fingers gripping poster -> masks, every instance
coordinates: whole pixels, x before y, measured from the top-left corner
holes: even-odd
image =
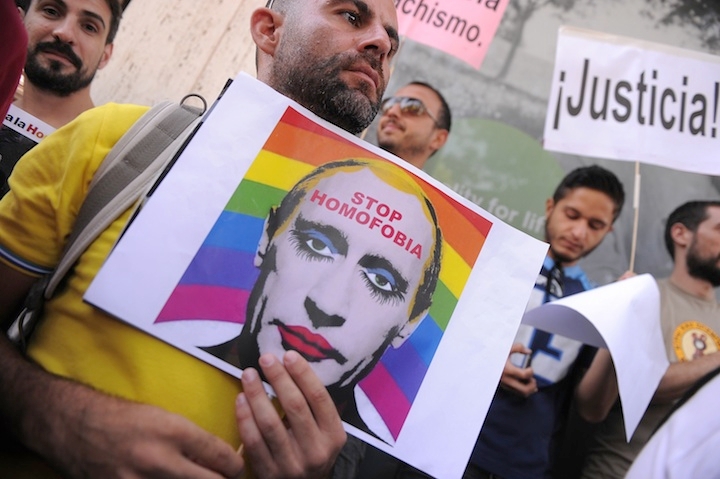
[[[255,79],[242,75],[233,82],[115,248],[84,298],[111,314],[239,378],[246,367],[257,368],[259,355],[296,350],[305,358],[328,389],[349,432],[431,474],[460,478],[486,413],[545,251],[545,245],[511,228],[411,166],[325,122]]]

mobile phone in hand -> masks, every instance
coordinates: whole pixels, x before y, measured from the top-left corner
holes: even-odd
[[[520,353],[516,352],[511,354],[510,355],[510,360],[511,364],[515,365],[516,367],[524,369],[530,367],[532,357],[531,353]]]

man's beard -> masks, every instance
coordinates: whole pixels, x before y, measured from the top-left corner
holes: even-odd
[[[368,95],[372,93],[371,86],[364,84],[359,89],[352,89],[339,78],[339,73],[359,61],[365,62],[379,74],[381,84],[384,84],[379,61],[373,54],[338,54],[318,64],[301,57],[298,61],[298,51],[287,52],[279,51],[274,61],[270,86],[299,103],[320,117],[353,134],[359,133],[369,125],[378,113],[382,99],[383,87],[378,88],[376,103],[371,102]]]
[[[686,261],[688,272],[690,276],[707,281],[714,287],[720,286],[720,268],[718,264],[720,257],[703,257],[698,253],[696,240],[694,238],[687,252]]]
[[[555,262],[560,265],[566,265],[578,261],[593,252],[600,244],[600,242],[591,249],[587,251],[581,252],[581,254],[573,257],[560,253],[553,248],[550,238],[550,233],[548,224],[549,222],[547,219],[545,222],[545,240],[549,245],[549,251],[551,252]]]
[[[28,81],[37,88],[50,92],[62,97],[68,96],[90,85],[95,75],[95,71],[87,73],[83,71],[83,63],[68,44],[59,41],[39,43],[29,52],[25,66],[25,74]],[[40,52],[56,52],[66,56],[75,68],[74,73],[61,73],[63,65],[60,61],[50,60],[48,66],[43,66],[39,59]]]

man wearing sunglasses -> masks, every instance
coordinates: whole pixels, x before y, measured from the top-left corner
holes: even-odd
[[[412,82],[397,91],[395,95],[384,99],[381,108],[382,113],[379,123],[377,133],[377,142],[380,147],[392,153],[418,168],[422,169],[427,160],[446,143],[451,125],[451,113],[447,103],[441,94],[429,84],[421,82]]]

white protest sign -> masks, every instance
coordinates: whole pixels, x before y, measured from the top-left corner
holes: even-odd
[[[607,348],[612,356],[615,367],[624,419],[626,436],[629,440],[645,412],[669,363],[666,355],[660,322],[660,298],[657,284],[651,275],[644,274],[584,292],[569,296],[528,311],[523,318],[523,323],[547,331],[577,340],[590,345]]]
[[[559,31],[552,90],[550,95],[544,131],[544,147],[549,150],[617,160],[636,161],[697,173],[720,175],[720,163],[717,159],[719,137],[720,57],[639,40],[562,26]]]
[[[237,377],[256,361],[261,351],[282,354],[292,348],[305,357],[329,389],[349,432],[436,477],[461,477],[478,435],[546,250],[547,245],[511,228],[419,170],[324,121],[255,79],[243,74],[233,82],[110,255],[85,295],[86,300],[115,316]]]

